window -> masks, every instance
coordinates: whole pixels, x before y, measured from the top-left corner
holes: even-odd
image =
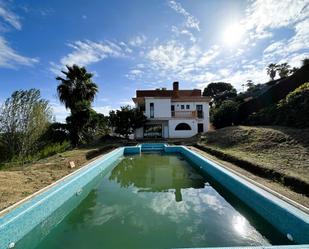
[[[186,109],[190,109],[190,105],[187,104],[186,107]]]
[[[149,124],[144,126],[144,136],[145,138],[150,137],[150,138],[155,137],[162,137],[162,125],[160,124]]]
[[[181,105],[181,110],[184,110],[185,108],[185,106],[183,105]]]
[[[191,130],[191,127],[186,123],[179,123],[175,128],[175,130]]]
[[[154,103],[150,103],[150,118],[154,118]]]
[[[196,105],[197,115],[198,118],[202,119],[203,117],[203,105]]]
[[[171,105],[171,116],[174,117],[175,115],[175,106],[173,105]]]

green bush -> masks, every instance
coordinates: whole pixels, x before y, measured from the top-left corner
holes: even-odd
[[[55,143],[47,145],[37,153],[34,157],[34,158],[38,158],[40,159],[48,157],[56,154],[59,153],[63,152],[70,148],[70,142],[66,141],[65,141],[61,143]]]
[[[230,100],[225,100],[227,101],[223,101],[221,105],[217,108],[213,109],[211,112],[211,119],[212,123],[216,128],[220,128],[233,125],[238,123],[238,111],[239,105],[237,102]]]
[[[280,125],[301,128],[309,127],[309,83],[305,83],[290,93],[283,99],[277,104],[263,109],[258,112],[253,114],[249,116],[248,120],[248,124],[255,125]]]
[[[277,124],[281,124],[289,126],[298,127],[300,128],[309,127],[309,83],[305,83],[286,96],[286,98],[282,100],[278,103],[278,117],[276,121]]]

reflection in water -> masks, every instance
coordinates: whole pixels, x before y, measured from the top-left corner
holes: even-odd
[[[237,215],[238,216],[234,216],[233,219],[232,223],[234,228],[240,235],[244,236],[246,235],[247,227],[246,228],[247,223],[245,218],[241,216]]]
[[[55,249],[59,248],[74,249],[90,248],[94,249],[111,248],[164,248],[195,247],[267,245],[271,243],[286,244],[286,240],[282,239],[281,235],[276,237],[273,232],[265,222],[251,213],[244,216],[230,204],[238,201],[225,194],[218,188],[214,188],[214,182],[198,173],[189,163],[178,155],[143,154],[138,156],[125,157],[112,171],[102,178],[100,185],[89,194],[80,205],[71,212],[35,249]],[[17,247],[24,249],[31,249],[28,247]],[[267,238],[263,236],[267,230]],[[256,220],[253,227],[252,220]],[[32,239],[36,239],[35,234]]]
[[[158,156],[155,161],[152,154],[146,154],[141,157],[127,157],[115,168],[112,171],[109,179],[115,181],[125,188],[130,186],[138,188],[140,192],[165,192],[169,190],[174,190],[175,196],[175,200],[178,202],[182,201],[182,189],[192,188],[196,189],[205,187],[205,179],[191,167],[183,167],[187,162],[178,163],[184,159],[179,156],[178,157],[162,156]]]

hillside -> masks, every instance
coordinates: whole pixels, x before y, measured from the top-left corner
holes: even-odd
[[[295,179],[309,185],[309,129],[297,129],[273,126],[265,127],[234,126],[224,128],[205,134],[200,140],[200,144],[210,149],[221,152],[226,155],[242,161],[248,162],[249,168],[251,164],[252,166],[262,170],[267,178],[267,173],[271,178],[272,174],[279,182],[282,178],[287,177],[287,181],[291,181],[288,179]]]
[[[240,105],[239,110],[239,118],[241,121],[245,121],[249,115],[263,108],[267,107],[276,103],[298,87],[305,83],[309,81],[309,65],[305,65],[289,77],[273,81],[266,83],[267,87],[267,91],[262,91],[262,94]]]

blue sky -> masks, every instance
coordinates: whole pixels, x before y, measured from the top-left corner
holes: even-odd
[[[160,87],[171,87],[172,81],[179,81],[181,88],[203,88],[209,83],[215,81],[231,82],[238,90],[242,89],[241,85],[250,79],[257,83],[262,83],[268,80],[265,68],[271,62],[279,63],[287,61],[293,66],[299,66],[302,59],[309,56],[309,0],[278,0],[270,1],[254,0],[248,1],[225,0],[132,0],[128,1],[112,0],[61,0],[48,1],[44,0],[0,0],[0,102],[7,98],[14,90],[34,88],[40,89],[43,97],[48,99],[53,107],[57,121],[63,121],[68,113],[58,100],[56,90],[57,83],[55,78],[66,64],[70,65],[74,63],[85,66],[95,74],[94,80],[99,86],[99,92],[94,103],[94,109],[107,115],[109,110],[130,103],[136,89],[150,89]]]

